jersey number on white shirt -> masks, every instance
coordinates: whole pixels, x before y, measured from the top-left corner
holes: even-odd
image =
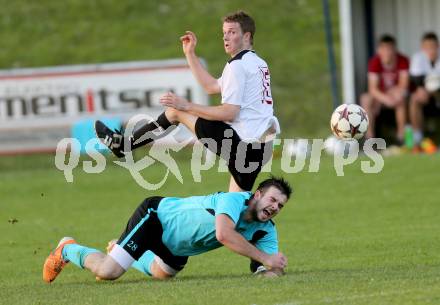
[[[262,74],[263,92],[263,96],[262,103],[270,104],[274,103],[273,102],[270,89],[270,76],[268,67],[259,67],[260,70]]]

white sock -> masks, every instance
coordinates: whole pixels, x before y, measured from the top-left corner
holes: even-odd
[[[423,134],[421,130],[418,130],[414,129],[413,132],[413,140],[415,145],[419,145],[421,142],[423,138]]]

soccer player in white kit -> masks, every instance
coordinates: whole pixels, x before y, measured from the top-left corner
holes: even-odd
[[[208,94],[214,94],[221,93],[222,101],[221,105],[215,106],[208,106],[192,103],[170,92],[161,97],[159,102],[166,107],[165,112],[160,115],[156,121],[145,124],[136,130],[130,138],[124,138],[121,132],[109,130],[100,120],[95,123],[95,129],[98,136],[118,157],[124,157],[124,146],[133,149],[145,145],[155,139],[151,132],[157,130],[165,130],[172,125],[182,123],[190,129],[206,147],[226,160],[231,175],[229,191],[250,191],[263,165],[270,159],[272,151],[272,140],[280,131],[279,123],[273,112],[273,101],[271,93],[270,75],[267,63],[257,55],[253,49],[253,38],[255,31],[255,22],[250,16],[240,10],[223,18],[223,39],[225,52],[232,57],[226,64],[221,77],[217,79],[210,74],[201,63],[195,52],[197,41],[196,35],[188,30],[181,38],[183,51],[193,74]],[[128,140],[129,145],[123,143]]]
[[[432,32],[428,32],[423,35],[421,43],[421,50],[412,56],[410,66],[410,75],[412,83],[415,89],[410,98],[409,112],[411,124],[414,132],[414,140],[415,148],[420,150],[419,146],[423,138],[423,108],[428,105],[430,101],[440,103],[440,61],[439,42],[436,34]],[[434,78],[434,81],[438,83],[427,87],[428,78]]]

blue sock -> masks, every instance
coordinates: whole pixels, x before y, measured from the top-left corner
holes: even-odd
[[[73,263],[81,268],[84,268],[84,263],[85,259],[89,254],[101,252],[95,249],[91,248],[90,248],[76,244],[68,244],[63,247],[62,254],[63,258],[65,261],[69,261]]]
[[[155,255],[152,251],[146,251],[139,259],[132,264],[132,267],[147,275],[151,276],[152,275],[151,270],[151,265],[154,259]]]

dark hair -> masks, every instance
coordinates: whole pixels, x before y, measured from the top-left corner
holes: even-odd
[[[383,34],[379,39],[379,44],[383,44],[381,43],[387,44],[391,44],[395,46],[396,44],[396,40],[392,35],[388,34]]]
[[[428,32],[424,33],[422,37],[422,41],[429,40],[430,40],[434,41],[438,43],[438,38],[436,34],[437,33],[431,32]]]
[[[256,29],[255,23],[253,19],[253,18],[243,11],[238,11],[227,15],[223,18],[223,22],[236,22],[240,24],[241,29],[243,33],[249,32],[250,34],[250,41],[251,45],[253,42],[253,37],[255,33]]]
[[[284,178],[271,176],[270,178],[263,181],[258,185],[257,190],[258,190],[263,193],[270,187],[274,187],[281,191],[284,195],[286,195],[287,199],[289,199],[292,192],[293,191],[291,186],[290,185]]]

